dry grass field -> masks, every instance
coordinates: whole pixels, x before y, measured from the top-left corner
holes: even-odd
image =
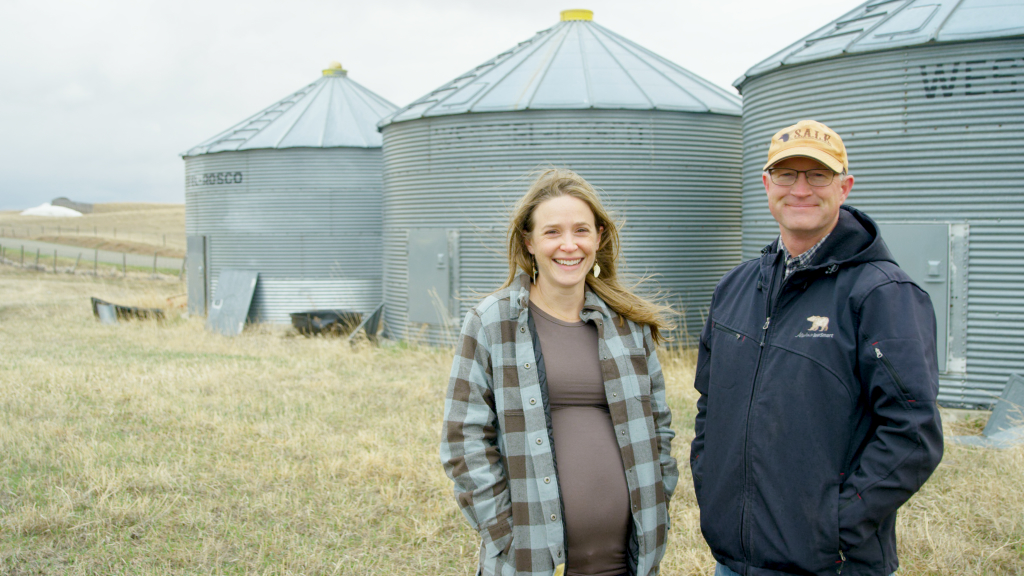
[[[31,239],[112,251],[152,255],[156,248],[164,256],[183,257],[186,248],[185,231],[185,206],[180,204],[116,203],[95,204],[93,213],[72,218],[60,217],[23,216],[17,211],[0,211],[0,234],[7,237]]]
[[[436,456],[450,351],[407,345],[350,347],[343,339],[303,338],[281,328],[255,327],[234,340],[205,332],[201,318],[186,318],[166,300],[185,291],[176,280],[55,275],[0,266],[0,575],[247,574],[468,575],[474,573],[477,539],[462,520]],[[902,575],[1024,575],[1024,448],[1000,452],[949,446],[938,472],[901,512],[899,530]],[[671,507],[673,527],[663,575],[711,574],[713,562],[698,530],[698,514],[686,464],[694,410],[693,352],[675,350],[662,353],[678,436],[675,448],[683,475]],[[101,325],[90,315],[89,295],[122,304],[167,307],[168,320]],[[984,417],[947,419],[947,433],[976,433],[985,422]]]

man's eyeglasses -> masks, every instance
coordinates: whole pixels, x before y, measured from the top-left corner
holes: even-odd
[[[793,186],[796,182],[800,173],[804,173],[808,185],[815,187],[822,187],[831,184],[836,174],[834,171],[827,169],[815,169],[802,171],[784,168],[773,168],[768,170],[772,182],[781,186]]]

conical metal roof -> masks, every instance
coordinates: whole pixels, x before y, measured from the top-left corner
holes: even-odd
[[[379,126],[425,117],[484,112],[565,109],[620,109],[688,111],[741,115],[741,104],[738,97],[669,61],[593,22],[589,10],[568,10],[563,12],[561,22],[508,50],[417,100],[380,122]]]
[[[1024,3],[1019,0],[871,0],[751,68],[732,84],[739,89],[747,80],[781,67],[806,63],[846,55],[933,43],[996,39],[1024,35]]]
[[[304,147],[322,148],[333,147],[382,147],[382,138],[375,126],[381,118],[396,110],[396,106],[349,78],[340,64],[332,63],[318,80],[227,130],[184,152],[181,156],[193,156],[224,151]]]

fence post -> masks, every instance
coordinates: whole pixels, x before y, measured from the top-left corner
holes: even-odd
[[[78,264],[79,265],[82,255],[80,251],[71,272],[73,275],[77,269]]]
[[[153,267],[153,275],[155,276],[157,273],[157,258],[158,252],[154,252]]]
[[[126,257],[127,257],[126,253],[122,253],[123,259],[122,267],[123,277],[126,277]]]
[[[38,268],[39,266],[40,249],[38,247],[37,250],[35,263],[35,267]]]
[[[24,266],[24,246],[22,243],[21,248],[21,250],[20,263],[23,268]]]
[[[56,275],[57,271],[57,249],[55,249],[54,252],[53,269],[53,271]]]
[[[94,256],[94,276],[98,276],[98,249],[95,249]]]
[[[182,280],[185,273],[187,258],[187,253],[183,259],[182,258],[182,263],[181,268],[179,274],[179,281],[181,281]]]

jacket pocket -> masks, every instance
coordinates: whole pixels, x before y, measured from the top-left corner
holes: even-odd
[[[722,323],[715,322],[713,325],[714,329],[719,331],[734,339],[741,340],[745,337],[739,332],[721,324]]]
[[[759,342],[754,338],[748,337],[739,331],[716,321],[713,324],[710,344],[712,351],[710,369],[710,384],[709,388],[713,394],[714,389],[730,389],[741,383],[749,383],[756,369],[757,361],[760,350]]]
[[[487,576],[494,575],[515,573],[514,561],[513,528],[511,510],[507,510],[498,515],[496,519],[483,529],[480,533],[482,544],[480,562],[480,573]]]
[[[889,341],[881,341],[871,344],[871,353],[880,367],[880,371],[885,373],[893,385],[893,389],[897,392],[896,397],[903,408],[910,410],[917,401],[906,378],[914,375],[904,374],[898,367],[901,363],[900,353],[907,355],[903,348],[908,348],[912,350],[919,347],[915,341],[905,341],[893,340]]]

